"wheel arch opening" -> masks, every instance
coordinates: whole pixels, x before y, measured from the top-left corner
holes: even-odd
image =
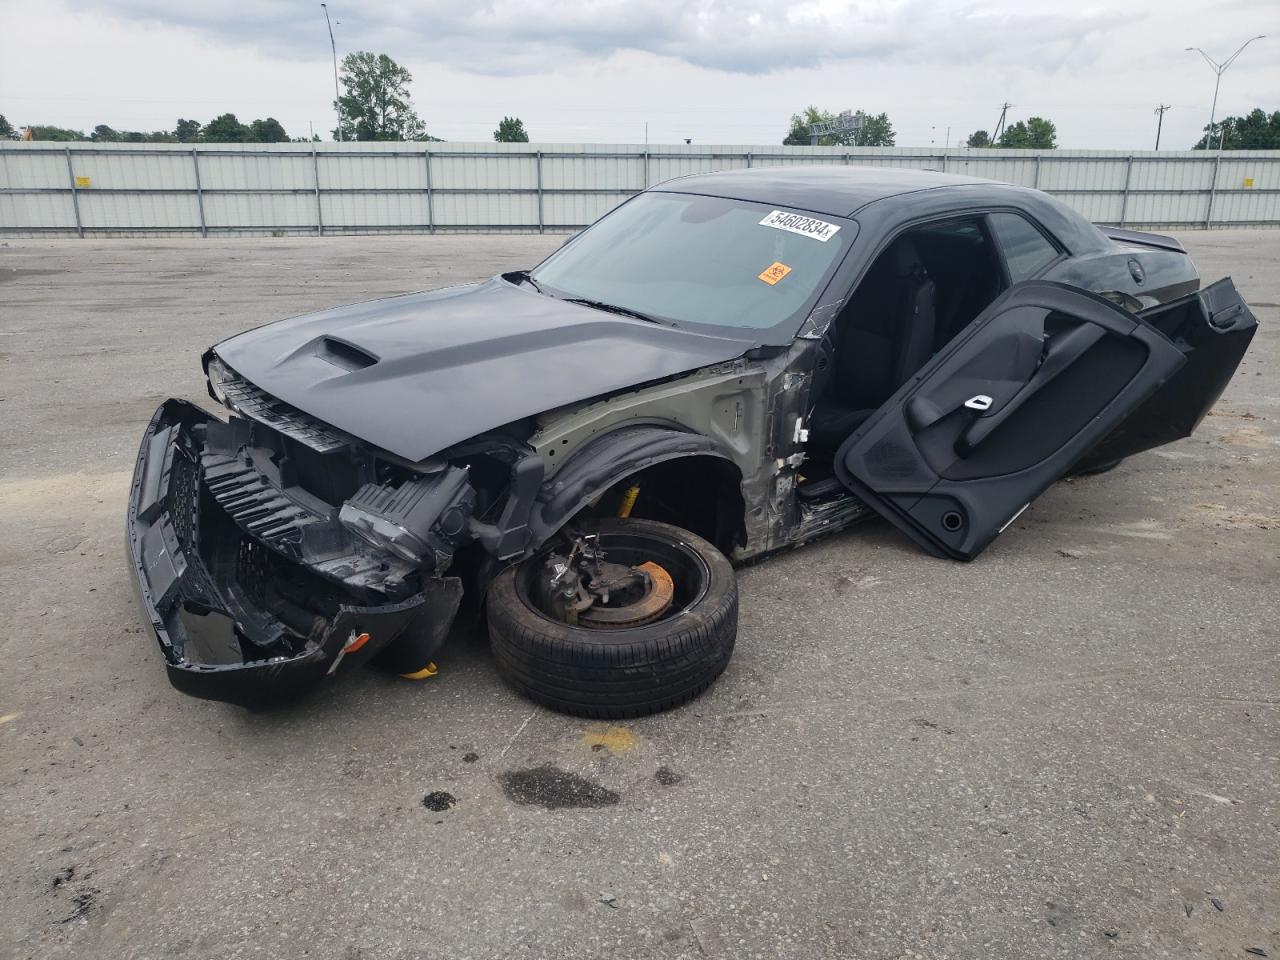
[[[664,522],[686,529],[709,541],[728,557],[735,548],[746,545],[746,520],[741,471],[730,461],[712,454],[692,454],[662,461],[626,475],[613,483],[596,501],[579,512],[578,516],[627,516]]]

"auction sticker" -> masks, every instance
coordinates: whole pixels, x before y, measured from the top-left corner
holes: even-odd
[[[758,275],[758,279],[770,285],[775,285],[787,275],[791,272],[792,267],[776,261]]]
[[[839,232],[840,226],[804,215],[774,210],[758,223],[762,225],[791,232],[824,242]]]

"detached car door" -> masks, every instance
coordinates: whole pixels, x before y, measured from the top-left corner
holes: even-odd
[[[844,442],[834,459],[837,476],[850,490],[934,555],[968,561],[981,552],[1028,504],[1119,427],[1188,362],[1185,352],[1156,328],[1109,301],[1078,288],[1047,281],[1028,281],[1011,287],[948,344]]]

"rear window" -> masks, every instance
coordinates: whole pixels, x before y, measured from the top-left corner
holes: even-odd
[[[990,216],[990,222],[997,241],[1003,252],[1009,269],[1011,282],[1015,283],[1032,278],[1059,256],[1059,251],[1039,230],[1023,217],[1010,213],[997,213]]]

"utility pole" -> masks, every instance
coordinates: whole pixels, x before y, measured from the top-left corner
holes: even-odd
[[[336,56],[336,46],[332,29],[332,25],[326,3],[322,2],[321,5],[324,10],[330,38],[333,61],[335,90],[335,109],[337,113],[338,121],[336,132],[338,141],[342,142],[343,138],[341,123],[342,118],[339,103],[339,89],[338,68]]]
[[[1170,105],[1158,105],[1154,112],[1158,117],[1157,131],[1154,150],[1158,150],[1160,141],[1163,116],[1166,111],[1171,108]]]
[[[1008,109],[1014,105],[1005,101],[1002,105],[1000,117],[991,137],[991,142],[990,146],[995,147],[998,139],[1005,125],[1007,113]]]
[[[1215,87],[1211,109],[1211,114],[1209,126],[1209,140],[1208,145],[1212,147],[1212,136],[1215,131],[1216,103],[1222,74],[1226,71],[1247,46],[1258,39],[1263,39],[1267,35],[1258,35],[1251,38],[1239,47],[1231,56],[1221,63],[1214,60],[1199,47],[1188,47],[1184,50],[1198,52],[1212,68],[1216,74]],[[1218,149],[1221,151],[1225,129],[1220,133]]]

